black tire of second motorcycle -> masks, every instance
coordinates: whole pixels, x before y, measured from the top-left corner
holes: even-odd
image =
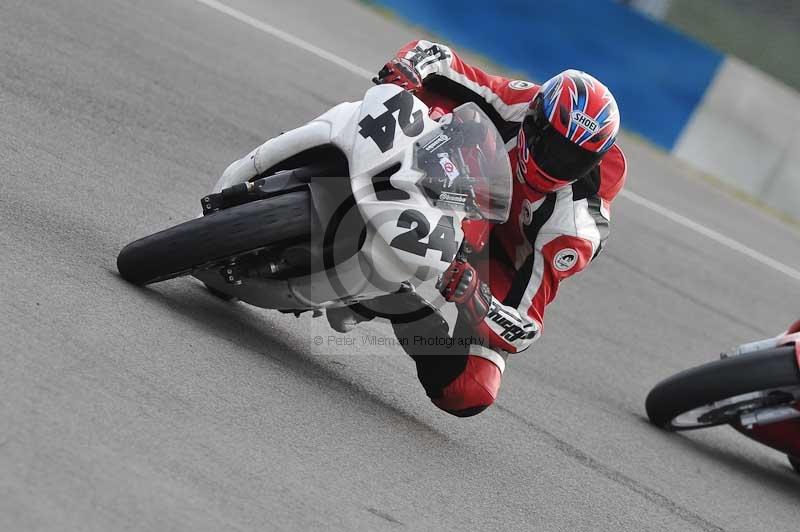
[[[800,384],[800,373],[794,346],[785,346],[752,353],[730,357],[683,371],[661,382],[653,388],[646,398],[646,411],[651,422],[655,425],[670,431],[710,427],[714,424],[683,428],[674,426],[672,422],[678,416],[697,408],[743,394]]]
[[[200,267],[260,249],[310,238],[313,216],[309,191],[298,191],[245,204],[191,220],[128,244],[120,253],[117,259],[118,270],[123,278],[132,283],[141,286],[188,274]]]

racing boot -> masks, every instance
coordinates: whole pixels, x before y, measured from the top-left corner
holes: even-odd
[[[340,307],[331,307],[326,309],[326,317],[332,329],[340,333],[347,333],[353,330],[359,323],[372,320],[375,316],[370,313],[363,314],[358,312],[360,305],[351,305]]]
[[[369,321],[377,317],[386,319],[391,322],[395,334],[406,352],[412,357],[433,351],[442,352],[442,345],[447,345],[449,337],[449,324],[438,310],[415,291],[412,285],[407,283],[397,292],[347,306],[328,308],[326,312],[329,323],[334,330],[344,333],[353,330],[358,323]]]

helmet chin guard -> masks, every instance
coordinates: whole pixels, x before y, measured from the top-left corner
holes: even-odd
[[[518,146],[520,147],[518,157],[517,176],[520,181],[526,183],[536,191],[545,194],[557,191],[570,185],[575,180],[560,180],[550,175],[539,167],[534,159],[530,156],[530,152],[527,146],[524,130],[521,127],[518,137]]]

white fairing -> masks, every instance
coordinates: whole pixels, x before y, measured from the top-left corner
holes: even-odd
[[[227,285],[211,271],[196,276],[217,288],[258,306],[274,308],[314,308],[354,301],[396,291],[403,282],[416,279],[425,280],[436,276],[448,266],[463,238],[461,224],[466,212],[433,204],[417,184],[426,174],[414,168],[416,142],[434,133],[441,124],[428,118],[428,109],[421,101],[394,85],[379,85],[368,90],[362,102],[340,104],[305,125],[267,141],[244,158],[230,165],[214,188],[215,192],[250,179],[295,154],[313,147],[332,144],[341,149],[348,159],[352,189],[357,208],[366,224],[366,238],[360,252],[331,271],[322,272],[287,281],[260,280],[238,286]],[[338,207],[342,200],[331,194],[316,194],[311,188],[316,211],[330,213]],[[375,188],[374,176],[399,164],[381,192]]]
[[[461,227],[463,212],[443,212],[442,208],[433,207],[417,185],[424,174],[413,167],[414,161],[414,143],[427,133],[438,128],[439,124],[428,117],[428,108],[419,100],[414,98],[410,121],[415,117],[422,122],[422,127],[417,135],[410,137],[402,129],[397,119],[393,146],[384,153],[374,141],[360,135],[358,126],[342,131],[342,136],[334,141],[346,152],[351,163],[351,181],[358,208],[368,225],[367,239],[363,250],[370,264],[386,280],[400,282],[414,278],[425,280],[438,275],[451,263],[454,257],[442,257],[442,251],[429,247],[423,256],[388,245],[401,235],[420,230],[420,244],[430,244],[429,237],[432,228],[436,228],[443,216],[451,216],[456,243],[460,244],[463,238]],[[359,123],[367,116],[378,117],[388,111],[384,103],[395,94],[411,96],[394,85],[382,85],[371,89],[365,96],[358,117]],[[390,179],[391,187],[407,193],[407,199],[381,199],[372,182],[372,176],[398,163],[402,166]],[[422,232],[416,221],[402,226],[397,223],[405,211],[414,211],[423,215],[430,229]]]

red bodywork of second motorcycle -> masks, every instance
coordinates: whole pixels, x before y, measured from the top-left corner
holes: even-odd
[[[750,429],[738,423],[730,425],[742,434],[760,443],[796,458],[800,458],[800,418],[764,425],[755,425]],[[778,345],[785,345],[794,344],[799,369],[800,367],[800,319],[791,326]],[[800,410],[800,403],[794,403],[793,408]]]

